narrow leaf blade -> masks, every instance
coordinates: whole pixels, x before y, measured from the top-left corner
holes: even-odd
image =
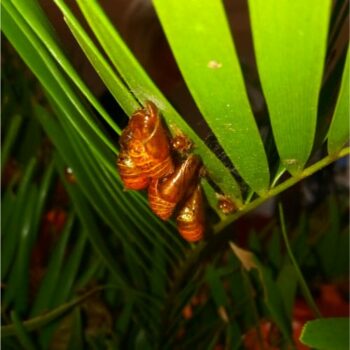
[[[331,124],[328,134],[328,153],[333,154],[340,150],[349,139],[349,110],[350,112],[349,105],[349,49],[348,51],[344,68],[342,80],[337,103]]]
[[[330,0],[295,1],[249,0],[249,9],[257,64],[264,94],[267,102],[274,135],[278,151],[283,163],[291,174],[299,173],[303,168],[310,155],[313,143],[316,125],[318,98],[322,77],[324,61],[326,51],[327,35],[331,4]]]

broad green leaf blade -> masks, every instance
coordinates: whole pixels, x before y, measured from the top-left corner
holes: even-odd
[[[257,64],[263,90],[267,103],[276,144],[281,160],[291,174],[298,174],[303,168],[310,155],[312,149],[316,125],[318,99],[321,83],[326,49],[328,25],[330,14],[331,0],[312,0],[308,1],[300,0],[291,1],[257,0],[248,1]]]
[[[348,51],[344,68],[342,80],[338,98],[335,110],[328,134],[328,153],[333,154],[339,151],[349,139],[349,98],[349,57],[349,48]]]
[[[349,326],[350,326],[348,318],[330,318],[328,319],[320,319],[312,321],[307,322],[303,330],[300,338],[301,342],[315,349],[322,350],[349,350]]]
[[[162,25],[182,74],[199,109],[225,151],[244,180],[257,192],[265,192],[269,185],[269,169],[264,148],[248,99],[237,55],[231,37],[223,5],[220,1],[182,0],[155,0],[154,4]]]
[[[139,63],[138,63],[96,1],[85,1],[79,0],[78,3],[88,23],[113,64],[128,85],[131,91],[142,104],[147,100],[152,100],[158,106],[171,129],[179,129],[195,143],[195,152],[202,156],[209,175],[222,191],[236,199],[237,204],[241,204],[241,194],[239,186],[228,169],[223,164],[179,115],[165,98],[159,90],[150,79]]]

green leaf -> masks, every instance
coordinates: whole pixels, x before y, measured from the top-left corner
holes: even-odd
[[[341,217],[342,216],[336,196],[330,195],[327,201],[328,211],[328,219],[329,223],[324,228],[325,232],[321,233],[320,238],[316,246],[316,250],[320,266],[325,278],[330,280],[338,275],[337,270],[342,267],[341,259],[344,257],[349,257],[348,250],[349,246],[346,239],[344,244],[344,237],[347,237],[341,233],[341,226],[342,222]]]
[[[23,120],[22,116],[21,116],[17,114],[11,118],[10,124],[7,130],[6,131],[6,135],[4,135],[1,154],[1,171],[3,171],[12,147],[16,140],[18,135],[18,132]]]
[[[335,110],[328,134],[328,153],[333,154],[337,152],[348,142],[349,138],[349,111],[350,113],[349,106],[349,49],[348,49],[341,85],[337,102]]]
[[[259,280],[264,290],[264,303],[272,318],[283,334],[286,340],[291,341],[291,330],[284,303],[280,292],[275,281],[273,280],[271,271],[261,263],[255,255],[249,251],[245,250],[230,242],[230,246],[237,258],[239,259],[243,266],[247,271],[254,270],[258,270]]]
[[[58,284],[60,273],[62,273],[62,268],[64,257],[66,253],[67,245],[71,232],[74,221],[74,214],[71,214],[66,223],[64,230],[61,234],[61,236],[53,252],[48,266],[46,270],[44,278],[40,285],[40,288],[37,294],[31,310],[31,316],[34,316],[43,311],[51,306],[53,299],[54,292],[62,287]]]
[[[87,111],[80,99],[75,93],[65,77],[58,68],[56,63],[17,11],[11,5],[8,0],[2,1],[2,29],[23,59],[37,77],[50,96],[60,107],[63,113],[59,114],[59,118],[68,120],[75,129],[87,142],[89,146],[93,144],[92,151],[97,153],[102,158],[107,155],[108,150],[102,146],[107,146],[114,154],[117,152],[115,147],[102,131]]]
[[[279,202],[279,213],[281,225],[281,229],[284,241],[290,261],[294,267],[303,295],[306,301],[313,312],[317,317],[320,317],[320,313],[311,293],[301,271],[301,270],[295,258],[292,250],[290,245],[286,230],[286,225],[285,225],[283,209],[281,204]]]
[[[152,350],[153,347],[152,347],[147,338],[145,330],[141,329],[140,329],[135,339],[135,350]]]
[[[63,50],[61,48],[58,41],[44,12],[36,0],[32,0],[29,2],[25,0],[12,0],[12,2],[34,32],[56,60],[67,74],[89,101],[92,105],[100,114],[109,125],[119,134],[120,129],[102,107],[75,70],[73,66],[66,57]]]
[[[139,228],[140,232],[149,242],[153,242],[157,245],[164,243],[167,247],[167,251],[177,259],[177,247],[182,248],[178,235],[175,235],[151,213],[145,200],[141,197],[139,193],[129,192],[127,193],[123,192],[121,181],[116,176],[116,172],[113,159],[107,160],[108,169],[102,168],[100,162],[87,150],[87,146],[83,140],[63,121],[64,129],[62,130],[47,112],[42,108],[35,106],[34,109],[44,128],[58,149],[67,164],[73,168],[84,193],[88,197],[95,208],[109,225],[115,230],[126,244],[132,240],[133,247],[138,246],[142,254],[148,254],[148,259],[152,261],[152,257],[148,250],[144,250],[142,242],[131,235],[126,233],[133,232],[136,226]],[[119,205],[120,211],[115,212],[115,205]],[[115,227],[124,228],[124,235],[120,229],[116,230]],[[135,252],[132,248],[131,252],[135,257]],[[145,215],[145,210],[149,218],[147,219]],[[61,113],[58,107],[57,114]],[[153,239],[156,235],[158,239]]]
[[[18,317],[15,311],[11,311],[11,318],[13,322],[16,332],[18,339],[24,348],[24,349],[29,350],[34,350],[37,348],[36,347],[30,338],[30,337],[27,332],[22,323]]]
[[[16,198],[14,193],[13,192],[13,187],[9,186],[6,190],[2,196],[1,218],[1,239],[5,239],[3,238],[8,234],[12,234],[6,229],[9,227],[12,217],[16,203]],[[7,232],[5,232],[5,227]]]
[[[87,240],[86,234],[82,229],[78,233],[78,238],[73,250],[72,251],[59,276],[59,280],[58,285],[62,286],[55,291],[53,299],[57,305],[66,301],[70,294],[72,293],[74,284],[76,283],[76,279],[82,277],[78,273],[79,268],[83,262],[85,267],[86,262],[83,258],[83,254],[86,246]],[[87,273],[92,273],[97,271],[93,268],[87,267]],[[93,256],[94,261],[99,265],[100,263],[97,258]],[[89,279],[82,285],[80,285],[80,288],[85,287],[85,284],[88,283]],[[90,275],[90,279],[92,278],[91,274]]]
[[[159,108],[168,124],[171,129],[179,129],[195,143],[195,152],[202,156],[204,162],[210,176],[223,192],[231,196],[237,200],[237,204],[241,204],[241,197],[240,188],[230,172],[180,116],[174,109],[159,90],[150,79],[125,44],[96,1],[83,1],[79,0],[78,3],[88,23],[113,64],[128,85],[131,91],[142,104],[147,100],[152,100]]]
[[[47,199],[50,193],[50,189],[55,176],[54,169],[54,162],[51,160],[49,164],[46,165],[46,168],[42,178],[38,193],[37,204],[36,202],[35,211],[33,217],[33,222],[32,227],[33,233],[32,238],[31,245],[33,245],[39,233],[40,224]]]
[[[73,131],[66,126],[65,131],[67,136],[71,137],[71,150],[75,150],[77,157],[81,157],[81,163],[87,180],[94,189],[97,196],[89,196],[95,208],[119,237],[122,243],[128,246],[129,252],[133,257],[141,268],[149,273],[145,266],[144,262],[142,258],[146,258],[149,262],[153,260],[153,256],[149,250],[145,250],[142,242],[136,237],[129,233],[134,231],[135,226],[139,228],[139,231],[148,242],[153,242],[154,238],[151,234],[152,230],[157,235],[160,234],[154,226],[149,225],[149,222],[127,202],[122,194],[121,186],[117,187],[114,182],[110,182],[104,175],[104,173],[98,163],[94,161],[81,140],[74,140],[74,135],[68,135]],[[114,203],[118,205],[119,211],[115,212]],[[154,243],[157,245],[161,243],[157,239]],[[162,273],[165,273],[165,270],[157,270]],[[121,205],[122,201],[126,205]],[[144,229],[149,227],[149,231]],[[118,230],[114,229],[118,226]]]
[[[82,319],[81,312],[79,308],[76,308],[73,312],[73,321],[69,342],[67,346],[67,350],[73,350],[82,349],[84,348],[83,339],[83,324]]]
[[[8,228],[2,226],[2,230],[8,231],[10,234],[6,234],[4,239],[3,244],[6,248],[1,255],[1,269],[2,279],[4,280],[11,266],[20,240],[19,236],[22,228],[23,230],[23,221],[22,219],[25,208],[29,211],[28,204],[28,200],[27,196],[32,186],[31,182],[35,172],[37,163],[36,158],[32,158],[28,163],[26,168],[18,191],[16,197],[14,205],[14,209],[12,213]],[[28,221],[31,218],[27,217]]]
[[[322,350],[349,350],[349,326],[350,326],[348,318],[329,318],[327,319],[320,319],[312,321],[307,322],[303,329],[300,339],[302,343],[315,349]]]
[[[100,287],[92,290],[88,292],[82,296],[78,298],[76,298],[71,301],[61,305],[58,307],[44,314],[34,318],[24,321],[22,324],[27,332],[30,332],[39,329],[48,324],[54,320],[58,318],[70,310],[77,305],[81,304],[82,302],[93,294],[102,290],[104,288]],[[16,334],[16,328],[14,324],[7,325],[1,325],[1,334],[2,338],[5,337],[12,336]]]
[[[163,268],[165,268],[166,258],[166,256],[164,256],[164,246],[160,246],[156,248],[154,248],[153,256],[152,269],[150,285],[150,292],[155,295],[163,296],[165,293],[167,282],[167,275],[163,275],[156,272],[160,265]]]
[[[79,190],[73,186],[67,186],[66,188],[71,198],[77,213],[87,233],[91,243],[101,260],[111,272],[119,283],[126,286],[125,278],[124,274],[120,271],[118,266],[116,265],[111,251],[99,233],[98,227],[94,217],[91,212],[91,209],[83,198]],[[58,162],[61,162],[58,157],[57,156]]]
[[[24,163],[37,152],[39,148],[42,141],[42,131],[39,124],[35,119],[31,118],[25,118],[27,119],[25,124],[23,132],[16,137],[20,137],[21,142],[19,143],[15,154],[14,155],[16,160],[20,163]],[[25,108],[27,107],[22,107]]]
[[[291,1],[257,0],[248,1],[257,64],[263,90],[267,103],[277,148],[283,163],[291,174],[297,174],[302,170],[310,155],[312,149],[316,125],[318,98],[321,85],[326,48],[329,17],[330,17],[331,0],[312,0],[308,1],[300,0]]]
[[[33,231],[33,219],[38,199],[38,192],[36,187],[32,187],[26,197],[26,207],[22,214],[21,221],[21,227],[18,245],[18,250],[15,259],[14,265],[10,275],[9,284],[8,295],[10,294],[10,290],[14,289],[14,300],[15,308],[18,313],[24,313],[27,308],[29,300],[29,263],[33,239],[33,235],[37,233]]]
[[[273,230],[271,234],[272,234],[272,236],[269,240],[266,249],[267,247],[267,253],[269,261],[270,262],[271,262],[274,268],[278,270],[280,268],[282,261],[281,242],[281,238],[278,231],[277,230]]]
[[[163,28],[180,69],[190,91],[200,111],[228,156],[244,180],[257,192],[265,192],[269,185],[269,170],[266,156],[261,138],[250,107],[238,58],[231,37],[223,5],[220,1],[208,1],[194,0],[190,1],[182,0],[171,0],[165,1],[155,0],[154,4]]]
[[[285,262],[279,272],[279,274],[276,282],[283,300],[288,317],[291,318],[298,284],[298,277],[294,267],[290,262]]]
[[[215,270],[212,266],[208,266],[205,277],[211,292],[212,296],[217,308],[223,307],[227,307],[228,305],[228,301],[223,284],[220,278],[220,276],[217,270]]]
[[[56,3],[64,15],[64,18],[69,28],[90,62],[95,69],[110,92],[123,109],[127,115],[131,115],[139,106],[138,102],[125,85],[100,52],[84,30],[73,14],[63,1],[55,0]]]

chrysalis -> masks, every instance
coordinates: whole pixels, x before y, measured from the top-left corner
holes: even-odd
[[[173,174],[165,178],[153,180],[149,186],[148,195],[150,207],[154,213],[162,219],[166,220],[170,218],[176,206],[186,195],[191,193],[198,181],[200,169],[202,165],[200,158],[194,155],[190,155],[175,171]]]
[[[203,239],[205,230],[205,219],[204,212],[203,197],[201,187],[198,183],[196,188],[191,195],[186,201],[183,206],[180,210],[178,214],[176,219],[178,230],[181,236],[185,239],[190,242],[194,242]]]
[[[146,102],[145,108],[136,111],[131,117],[127,127],[123,130],[120,140],[121,148],[126,151],[134,163],[136,167],[140,169],[145,176],[152,178],[160,178],[170,174],[174,171],[173,161],[170,152],[170,143],[167,132],[162,123],[156,106],[151,102]]]
[[[124,151],[122,151],[119,156],[117,162],[118,169],[122,180],[126,189],[137,190],[141,190],[147,188],[150,182],[150,178],[144,175],[140,169],[136,167],[135,163],[132,160],[128,154]]]

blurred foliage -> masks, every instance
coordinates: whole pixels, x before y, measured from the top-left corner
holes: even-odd
[[[292,189],[286,189],[335,160],[338,155],[322,153],[320,163],[314,163],[298,177],[289,177],[276,154],[276,145],[266,146],[269,164],[274,168],[272,190],[259,196],[252,190],[261,187],[249,177],[257,170],[242,162],[236,169],[247,166],[237,179],[225,177],[230,171],[221,165],[216,169],[225,179],[215,182],[217,173],[204,187],[211,207],[208,211],[209,222],[215,223],[213,231],[218,234],[195,246],[187,244],[180,239],[172,222],[162,223],[148,210],[146,196],[142,193],[124,192],[113,164],[117,152],[116,141],[122,127],[121,114],[117,122],[105,112],[102,103],[94,98],[55,45],[54,34],[47,30],[45,20],[24,1],[5,1],[5,30],[13,45],[40,81],[40,85],[5,39],[2,52],[2,208],[1,232],[2,248],[2,346],[6,349],[222,349],[264,349],[305,348],[298,340],[304,322],[320,317],[347,316],[349,263],[348,186],[343,183],[348,167],[346,161],[340,160]],[[119,76],[105,75],[105,84],[128,114],[150,94],[159,102],[164,98],[135,62],[135,71],[120,66],[118,55],[107,42],[111,57],[125,75],[125,82],[138,76],[150,90],[130,92],[123,84],[115,88],[122,81]],[[180,123],[199,146],[197,150],[212,172],[218,159],[206,153],[209,149],[169,104],[163,99],[165,121]],[[231,186],[238,204],[242,193],[245,201],[241,211],[225,218],[215,207],[215,192],[221,185],[223,190]],[[95,51],[79,28],[75,26],[75,35],[88,57],[93,57],[100,72],[111,71],[107,61]],[[279,199],[283,205],[286,224],[275,208],[269,217],[260,212],[244,215],[268,199],[284,191]],[[233,135],[222,133],[221,137],[225,149],[235,162],[228,140]],[[101,15],[92,11],[97,4],[82,3],[86,16]],[[344,133],[341,129],[341,142],[334,136],[337,152],[344,144]],[[342,74],[341,70],[332,84],[339,87]],[[72,31],[74,16],[65,13]],[[34,20],[30,25],[21,17],[25,13]],[[266,185],[267,164],[262,164],[264,175]],[[50,55],[56,53],[62,68]],[[129,61],[135,60],[121,47]],[[345,52],[338,59],[344,66]],[[161,3],[157,1],[157,11],[162,12]],[[65,3],[57,1],[63,11]],[[117,38],[118,46],[124,44]],[[208,112],[203,104],[204,115]]]

